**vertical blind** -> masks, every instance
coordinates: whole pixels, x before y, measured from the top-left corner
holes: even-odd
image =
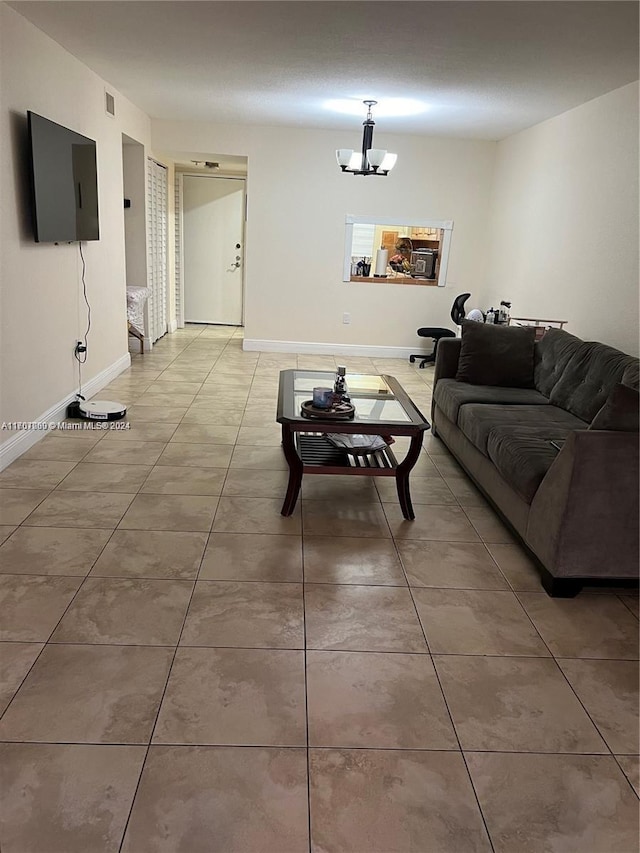
[[[167,229],[168,207],[168,177],[166,168],[149,157],[147,163],[147,248],[148,258],[147,267],[148,285],[150,292],[148,303],[149,317],[149,332],[152,343],[156,341],[167,332]]]
[[[174,231],[175,235],[175,315],[178,328],[184,328],[183,275],[183,243],[182,228],[183,206],[183,190],[182,175],[177,173],[175,177],[175,227]]]

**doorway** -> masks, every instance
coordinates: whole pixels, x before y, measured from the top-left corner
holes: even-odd
[[[151,351],[151,339],[149,333],[148,307],[146,301],[141,305],[141,298],[136,299],[132,296],[131,307],[129,311],[130,294],[136,293],[130,288],[137,288],[140,294],[140,288],[147,288],[146,205],[145,164],[145,150],[141,143],[122,133],[123,192],[124,204],[124,229],[125,261],[127,296],[127,318],[130,338],[129,344],[136,353],[142,344],[144,352]]]
[[[184,322],[241,326],[243,322],[243,298],[245,179],[221,177],[201,174],[182,174],[180,178],[182,185],[182,278],[184,313]]]

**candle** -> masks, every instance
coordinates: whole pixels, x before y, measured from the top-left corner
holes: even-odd
[[[327,409],[331,407],[333,399],[333,389],[325,387],[313,387],[313,405],[317,408]]]

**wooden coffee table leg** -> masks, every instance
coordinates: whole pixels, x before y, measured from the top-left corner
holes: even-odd
[[[287,424],[282,424],[282,444],[285,457],[289,466],[289,478],[287,490],[281,513],[284,516],[291,516],[295,507],[301,486],[303,471],[303,464],[296,450],[294,440],[293,430],[289,429]]]
[[[396,483],[399,502],[403,515],[406,520],[414,520],[415,516],[411,500],[409,486],[408,476],[404,476],[397,474],[396,477]]]
[[[396,473],[396,484],[399,502],[403,515],[406,520],[414,520],[415,516],[412,505],[409,484],[409,475],[419,457],[423,441],[423,432],[421,431],[412,437],[409,449],[405,458],[398,466]]]

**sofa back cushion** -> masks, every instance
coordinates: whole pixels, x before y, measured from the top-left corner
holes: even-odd
[[[536,390],[550,398],[552,390],[561,378],[566,367],[571,358],[585,345],[584,341],[562,330],[556,329],[551,329],[535,344],[534,355],[534,382]]]
[[[462,339],[456,381],[477,385],[522,388],[533,388],[533,362],[535,331],[534,327],[513,327],[479,323],[471,321],[462,321]]]
[[[621,383],[625,372],[631,373],[636,359],[604,344],[593,342],[582,342],[568,362],[559,380],[553,387],[550,394],[550,402],[590,423],[596,414],[602,407],[616,384]]]

